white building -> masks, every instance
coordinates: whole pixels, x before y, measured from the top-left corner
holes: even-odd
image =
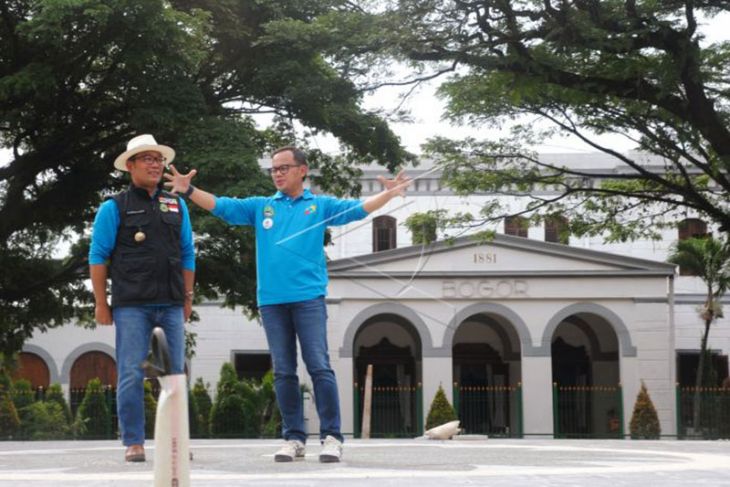
[[[481,244],[468,237],[424,246],[410,246],[411,237],[402,223],[409,214],[432,209],[476,212],[492,195],[475,195],[462,199],[440,184],[438,173],[423,166],[408,172],[416,179],[406,198],[395,200],[371,218],[332,230],[334,245],[326,249],[331,260],[328,302],[330,357],[338,378],[345,433],[358,432],[362,384],[366,364],[374,364],[374,385],[393,400],[389,407],[399,419],[399,425],[378,424],[383,434],[416,434],[440,384],[452,401],[459,401],[466,431],[507,434],[611,436],[622,416],[625,432],[641,381],[645,383],[659,414],[663,435],[677,434],[675,383],[690,383],[696,365],[702,328],[695,308],[704,301],[704,286],[695,276],[675,276],[675,268],[665,262],[670,245],[680,237],[675,229],[663,232],[664,240],[607,245],[597,238],[570,238],[568,246],[555,242],[558,233],[542,227],[529,228],[522,236],[500,234],[521,232],[519,225],[498,225],[495,240]],[[23,364],[37,379],[62,383],[66,388],[79,387],[100,373],[110,381],[115,373],[113,327],[98,327],[95,331],[69,325],[33,337],[24,348]],[[271,366],[262,327],[239,311],[222,308],[215,302],[196,306],[202,320],[190,327],[197,335],[196,355],[188,365],[190,375],[215,385],[222,363],[230,360],[243,376],[259,376]],[[720,379],[727,375],[730,340],[730,319],[714,323],[709,342]],[[604,170],[621,167],[603,155],[550,155],[574,165]],[[367,168],[362,178],[363,197],[381,190],[375,177],[385,172],[382,168]],[[689,215],[683,226],[687,234],[708,232],[702,222]],[[310,400],[307,409],[310,433],[317,432],[317,419]],[[303,382],[309,381],[302,364],[299,371]]]

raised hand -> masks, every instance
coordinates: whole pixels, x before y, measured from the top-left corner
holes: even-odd
[[[406,188],[410,185],[411,179],[405,175],[404,169],[402,170],[392,179],[387,179],[382,176],[378,176],[378,180],[384,185],[385,189],[396,195],[405,196],[405,192]]]
[[[190,187],[192,178],[197,174],[197,170],[194,169],[186,174],[180,174],[174,166],[175,165],[169,164],[169,172],[164,173],[164,178],[168,180],[164,184],[169,191],[175,194],[180,193],[185,193],[188,189]]]

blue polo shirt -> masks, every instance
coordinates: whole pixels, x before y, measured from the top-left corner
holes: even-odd
[[[302,301],[325,295],[328,281],[324,243],[325,227],[342,225],[365,218],[368,214],[359,200],[345,200],[323,195],[315,195],[305,189],[303,194],[294,199],[281,192],[268,197],[252,197],[241,199],[217,196],[212,214],[233,225],[249,225],[255,227],[257,271],[257,298],[259,306]]]

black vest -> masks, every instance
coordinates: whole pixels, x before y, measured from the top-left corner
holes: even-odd
[[[130,185],[129,190],[113,196],[119,210],[120,220],[115,247],[111,255],[112,307],[151,304],[184,304],[184,285],[181,260],[181,245],[180,241],[182,217],[180,204],[177,196],[161,190],[152,200],[147,191]]]

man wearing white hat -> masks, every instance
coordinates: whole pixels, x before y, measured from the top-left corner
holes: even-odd
[[[125,152],[115,159],[114,168],[130,173],[131,183],[128,189],[110,198],[101,205],[95,218],[89,255],[90,272],[95,300],[95,320],[100,325],[116,324],[117,410],[122,441],[126,447],[125,460],[133,462],[144,461],[144,429],[143,372],[140,366],[147,354],[152,331],[155,326],[163,327],[169,344],[173,373],[182,373],[184,365],[184,321],[188,319],[192,311],[195,258],[190,219],[185,202],[176,195],[162,190],[160,184],[165,168],[175,157],[173,148],[157,144],[153,136],[146,134],[130,139]],[[106,283],[108,274],[111,278],[111,306],[108,301]]]

